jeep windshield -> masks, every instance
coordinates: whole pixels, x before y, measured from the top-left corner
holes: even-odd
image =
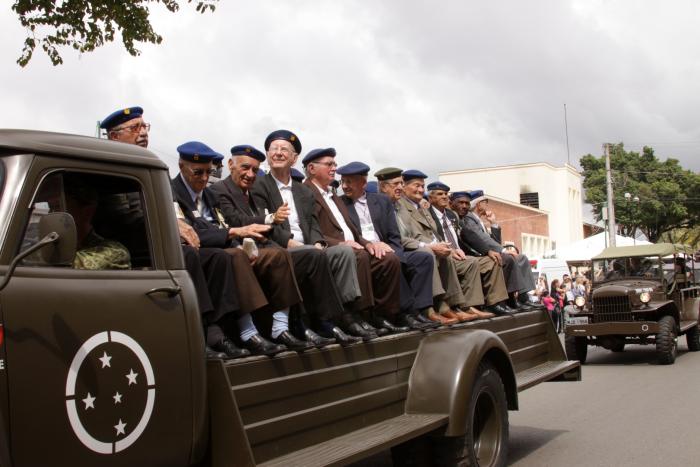
[[[657,256],[643,256],[639,257],[631,257],[607,259],[593,260],[593,277],[595,282],[603,282],[617,280],[625,278],[630,279],[662,279],[661,273],[662,273],[661,259]]]

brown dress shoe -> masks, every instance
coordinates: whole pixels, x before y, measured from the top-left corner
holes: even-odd
[[[473,313],[479,317],[480,319],[484,319],[491,318],[495,316],[496,315],[490,312],[483,311],[473,307],[472,308],[471,306],[469,311]]]
[[[460,322],[467,322],[479,319],[479,317],[475,314],[468,311],[456,311],[455,309],[454,314],[456,315]]]
[[[427,316],[431,321],[434,321],[446,326],[452,325],[457,323],[460,321],[456,318],[450,319],[438,313],[432,313]]]
[[[441,302],[440,303],[437,312],[441,314],[443,313],[451,310],[451,307],[447,302],[443,301]]]

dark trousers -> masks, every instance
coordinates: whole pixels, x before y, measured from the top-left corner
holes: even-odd
[[[521,254],[515,256],[505,253],[501,255],[503,260],[503,273],[505,278],[508,293],[518,292],[523,293],[535,289],[534,279],[528,257]]]
[[[400,307],[402,312],[410,313],[416,310],[420,310],[433,305],[433,297],[432,284],[433,270],[435,263],[433,255],[427,252],[416,250],[417,251],[404,251],[402,263],[402,273],[400,276]]]
[[[301,294],[304,302],[297,307],[313,322],[317,320],[324,320],[338,322],[343,311],[343,304],[332,276],[329,260],[323,251],[311,246],[288,249],[293,261],[294,271]]]

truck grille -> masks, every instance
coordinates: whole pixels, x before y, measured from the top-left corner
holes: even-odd
[[[629,321],[633,321],[630,303],[628,296],[619,296],[615,297],[604,297],[593,299],[593,322]]]

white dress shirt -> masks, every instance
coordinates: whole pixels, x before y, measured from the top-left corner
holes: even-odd
[[[333,215],[336,221],[343,231],[345,241],[354,241],[354,237],[351,230],[345,221],[336,204],[332,197],[333,195],[331,191],[323,189],[314,182],[314,186],[319,190],[322,195],[323,199]]]
[[[453,238],[457,243],[458,236],[450,220],[446,215],[446,212],[441,212],[433,206],[431,208],[436,215],[439,221],[440,226],[444,229],[446,224]],[[447,232],[445,232],[445,240],[449,242],[449,237]]]
[[[287,185],[276,179],[273,174],[273,179],[275,180],[277,187],[284,202],[286,202],[290,210],[288,220],[293,239],[302,243],[306,243],[304,237],[302,230],[300,229],[299,218],[295,205],[292,190],[292,181],[291,176]]]
[[[371,242],[379,242],[380,240],[374,228],[370,212],[368,207],[366,193],[364,195],[353,202],[354,206],[359,218],[362,235],[362,237]]]

